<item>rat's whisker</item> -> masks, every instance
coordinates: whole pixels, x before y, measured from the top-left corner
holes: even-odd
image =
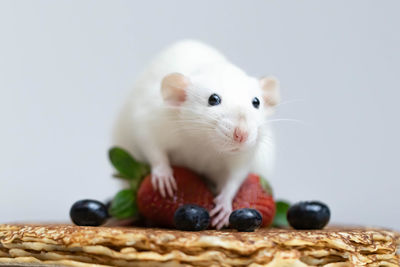
[[[187,124],[189,123],[192,125],[189,127],[194,127],[198,129],[205,129],[212,130],[216,127],[214,125],[201,122],[188,120],[177,120],[173,122],[179,127],[188,127]]]
[[[218,118],[209,114],[204,113],[200,111],[198,111],[192,108],[182,107],[167,107],[165,108],[172,111],[176,111],[178,113],[183,110],[187,111],[194,115],[195,115],[200,118],[204,118],[205,117],[215,122],[218,122],[219,120]],[[181,117],[177,114],[170,114],[166,115],[166,116],[174,118],[178,116],[179,117]]]

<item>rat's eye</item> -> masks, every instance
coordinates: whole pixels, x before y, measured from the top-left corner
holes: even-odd
[[[254,99],[253,97],[252,104],[253,106],[258,109],[260,104],[260,102],[258,98],[256,96]]]
[[[221,103],[221,99],[219,95],[215,94],[213,94],[209,97],[208,101],[209,105],[213,106],[218,105]]]

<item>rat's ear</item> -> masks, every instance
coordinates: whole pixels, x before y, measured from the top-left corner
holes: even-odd
[[[186,89],[189,87],[191,83],[189,79],[183,75],[179,73],[171,73],[164,77],[161,84],[161,91],[163,99],[167,102],[174,105],[178,105],[184,102],[186,98]]]
[[[263,98],[265,103],[270,106],[275,106],[279,103],[280,99],[279,85],[279,81],[276,78],[272,77],[264,77],[259,80],[261,89],[262,89],[263,93]]]

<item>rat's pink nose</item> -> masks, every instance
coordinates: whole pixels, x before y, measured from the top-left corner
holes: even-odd
[[[248,136],[248,132],[238,127],[236,127],[233,134],[233,138],[236,142],[241,143],[243,143],[247,140]]]

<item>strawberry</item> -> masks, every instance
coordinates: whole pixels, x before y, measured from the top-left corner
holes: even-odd
[[[263,217],[262,226],[265,227],[269,226],[272,222],[275,215],[275,203],[271,194],[266,192],[263,188],[260,181],[261,177],[255,174],[249,174],[238,191],[234,199],[232,204],[233,210],[244,208],[252,208],[257,210],[261,213]]]
[[[203,179],[193,172],[185,168],[179,167],[173,167],[174,177],[179,188],[172,198],[167,197],[163,198],[158,191],[154,190],[151,183],[151,175],[147,175],[142,182],[137,194],[137,203],[139,211],[150,223],[158,226],[173,227],[174,223],[173,217],[176,210],[181,206],[185,204],[195,204],[201,206],[210,211],[214,206],[212,193],[208,188]]]

